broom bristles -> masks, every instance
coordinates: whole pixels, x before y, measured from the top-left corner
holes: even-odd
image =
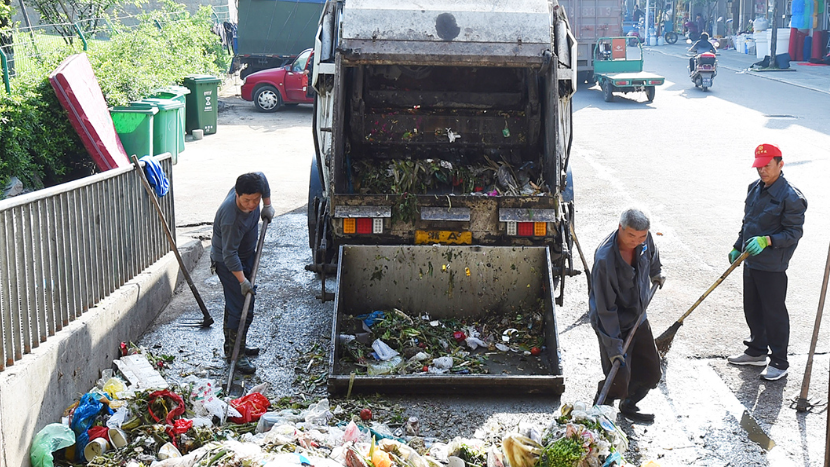
[[[683,324],[680,322],[675,322],[672,326],[655,339],[655,344],[657,348],[659,354],[663,357],[667,354],[670,349],[673,342],[673,339],[679,329]]]

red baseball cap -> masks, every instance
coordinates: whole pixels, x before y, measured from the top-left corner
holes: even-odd
[[[760,144],[755,150],[755,159],[752,167],[755,168],[766,166],[774,157],[782,157],[781,149],[777,146],[772,144]]]

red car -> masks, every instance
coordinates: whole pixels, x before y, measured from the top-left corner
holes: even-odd
[[[313,60],[313,49],[306,49],[292,63],[283,67],[264,70],[250,74],[245,79],[241,89],[241,96],[244,100],[253,101],[258,110],[264,112],[274,112],[284,105],[296,105],[300,103],[313,103],[314,98],[313,89],[308,86]]]

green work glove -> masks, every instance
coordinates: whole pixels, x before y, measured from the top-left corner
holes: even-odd
[[[765,236],[756,236],[749,239],[745,245],[745,251],[749,252],[749,255],[756,256],[762,252],[769,244],[767,241]]]
[[[735,248],[734,247],[728,255],[728,259],[730,264],[734,263],[740,255],[742,253]]]

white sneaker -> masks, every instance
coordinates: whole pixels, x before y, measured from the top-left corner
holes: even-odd
[[[765,368],[765,370],[759,375],[762,379],[770,381],[775,381],[780,379],[784,377],[789,373],[787,369],[782,370],[770,365]]]
[[[767,355],[757,356],[751,356],[745,353],[742,354],[728,357],[728,363],[735,365],[739,365],[744,366],[748,365],[751,366],[767,366]]]

